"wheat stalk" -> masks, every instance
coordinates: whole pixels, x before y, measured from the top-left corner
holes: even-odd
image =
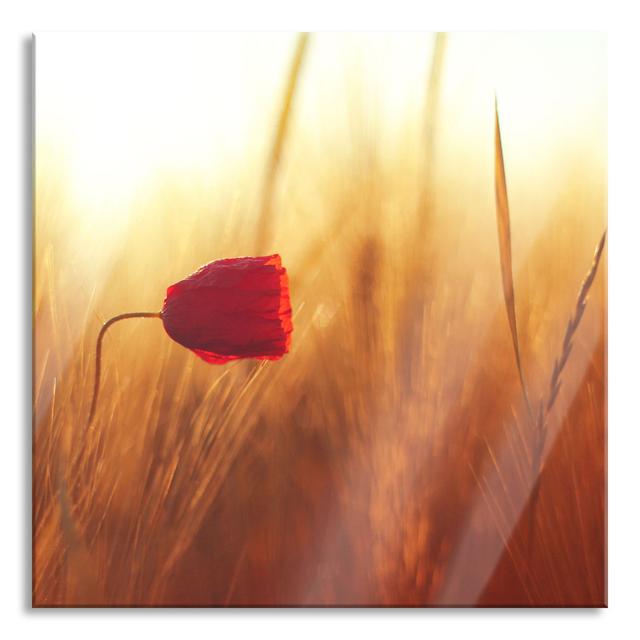
[[[271,239],[272,227],[272,207],[273,195],[282,154],[289,129],[293,102],[309,40],[309,33],[304,32],[299,34],[291,64],[283,97],[280,113],[267,164],[262,196],[262,203],[256,231],[256,253],[259,254],[265,251]]]
[[[530,529],[533,525],[532,521],[538,498],[543,454],[547,436],[548,418],[556,401],[562,382],[561,378],[572,350],[574,338],[585,311],[590,291],[597,272],[606,239],[606,229],[596,248],[591,266],[580,288],[573,314],[570,318],[566,328],[559,357],[555,359],[552,373],[549,380],[547,400],[541,399],[537,415],[535,435],[536,439],[532,459],[532,475],[534,483],[530,501],[531,508],[530,515]]]
[[[573,340],[585,311],[589,293],[597,272],[606,238],[606,230],[603,234],[596,248],[592,264],[581,286],[574,311],[568,323],[563,340],[561,354],[555,361],[549,383],[547,399],[541,398],[534,418],[533,412],[522,366],[515,309],[515,295],[512,268],[510,217],[500,126],[496,98],[495,105],[495,188],[499,246],[503,291],[518,372],[529,418],[529,423],[533,431],[535,440],[532,447],[531,466],[532,487],[529,503],[529,555],[533,552],[534,539],[535,513],[538,500],[544,448],[546,443],[548,418],[557,398],[561,384],[561,377],[572,350]]]
[[[447,40],[447,33],[440,32],[435,35],[434,45],[427,86],[424,125],[424,156],[425,168],[424,185],[421,196],[421,204],[423,208],[423,215],[420,219],[421,226],[418,232],[419,238],[427,231],[428,215],[434,203],[435,182],[434,161],[434,152],[437,141],[437,124],[439,120],[439,108],[441,96],[441,86]]]
[[[568,323],[565,333],[562,346],[562,351],[560,357],[555,360],[554,366],[549,385],[549,392],[546,410],[547,415],[553,407],[559,391],[561,383],[561,376],[566,364],[572,349],[573,339],[583,316],[586,306],[591,287],[595,278],[604,247],[607,232],[605,230],[596,248],[590,269],[583,281],[578,295],[574,312]]]

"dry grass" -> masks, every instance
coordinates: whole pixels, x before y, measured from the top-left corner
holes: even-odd
[[[572,316],[576,292],[605,221],[605,201],[600,179],[576,152],[552,213],[525,252],[521,240],[534,228],[530,219],[511,211],[514,251],[509,267],[519,300],[506,317],[500,280],[505,238],[496,236],[490,146],[471,157],[454,157],[442,139],[433,155],[439,161],[434,198],[424,198],[424,120],[417,119],[384,151],[372,144],[368,128],[350,130],[350,142],[326,140],[332,154],[317,154],[292,120],[285,155],[278,151],[278,187],[268,196],[279,217],[268,234],[291,274],[294,327],[292,352],[280,362],[208,365],[169,340],[156,320],[132,320],[115,325],[104,340],[102,395],[91,427],[85,430],[91,397],[95,342],[102,321],[120,312],[160,309],[166,286],[212,258],[252,253],[261,211],[254,203],[256,174],[237,175],[238,198],[232,192],[169,180],[139,206],[116,252],[103,288],[90,291],[76,285],[82,264],[67,244],[70,225],[63,176],[37,170],[35,266],[34,605],[47,605],[518,604],[598,605],[605,602],[605,260],[588,284],[589,303]],[[532,398],[546,394],[554,408],[545,421],[544,473],[535,510],[537,544],[530,550],[527,514],[533,460],[527,412],[513,359],[515,341]],[[562,386],[546,393],[568,317],[572,317],[571,357],[561,359]]]
[[[547,434],[547,424],[561,385],[561,377],[572,350],[573,342],[585,310],[590,289],[596,276],[606,237],[606,230],[603,234],[596,248],[592,264],[583,282],[578,295],[575,311],[569,320],[562,343],[562,354],[555,360],[550,378],[547,399],[541,398],[538,409],[534,415],[525,379],[520,352],[516,316],[515,295],[513,277],[509,203],[497,103],[497,98],[495,104],[495,182],[499,248],[504,298],[513,345],[517,369],[528,417],[526,431],[529,432],[532,487],[528,502],[529,522],[529,554],[532,555],[535,538],[536,511],[542,472],[542,465]]]

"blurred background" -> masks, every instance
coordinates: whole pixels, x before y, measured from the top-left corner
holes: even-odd
[[[494,193],[494,99],[498,102],[511,215],[516,309],[525,375],[535,405],[548,398],[549,382],[578,293],[606,224],[606,39],[595,33],[530,33],[377,34],[87,33],[39,34],[36,39],[36,133],[34,273],[34,605],[601,605],[605,603],[606,248],[563,374],[558,398],[548,419],[541,465],[534,464],[538,435],[527,415],[518,377],[502,291]],[[104,339],[102,393],[95,422],[85,428],[92,388],[95,341],[102,322],[124,311],[159,311],[167,286],[215,258],[279,252],[289,272],[294,319],[293,349],[282,361],[208,365],[169,339],[156,319],[119,322]]]

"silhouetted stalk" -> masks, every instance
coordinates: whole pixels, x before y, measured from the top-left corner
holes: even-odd
[[[513,277],[510,222],[510,216],[500,126],[496,98],[495,105],[495,184],[496,206],[501,271],[502,275],[503,291],[519,378],[522,389],[529,419],[531,425],[535,424],[532,408],[522,365],[517,326],[515,303],[515,295]]]
[[[596,275],[606,239],[606,230],[602,236],[596,248],[590,269],[582,283],[578,296],[574,312],[567,325],[562,345],[562,351],[560,355],[555,361],[549,383],[547,402],[541,399],[536,423],[535,434],[536,441],[534,445],[532,460],[532,478],[533,486],[530,498],[529,529],[529,553],[533,554],[534,542],[533,530],[535,525],[535,513],[539,496],[543,455],[547,437],[548,418],[555,403],[561,386],[561,376],[564,370],[572,350],[573,340],[583,316],[591,287]]]
[[[91,425],[96,411],[99,389],[101,370],[101,359],[102,341],[107,330],[115,323],[124,319],[137,318],[161,318],[161,312],[133,312],[118,315],[113,317],[104,323],[99,333],[96,344],[96,357],[95,372],[92,401],[87,424],[87,428]]]

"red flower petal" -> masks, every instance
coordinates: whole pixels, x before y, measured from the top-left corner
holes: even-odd
[[[207,264],[191,275],[168,288],[162,311],[163,324],[169,336],[177,342],[190,349],[207,362],[218,364],[241,358],[278,359],[290,350],[292,329],[291,310],[287,273],[281,264],[280,255],[224,259]]]

